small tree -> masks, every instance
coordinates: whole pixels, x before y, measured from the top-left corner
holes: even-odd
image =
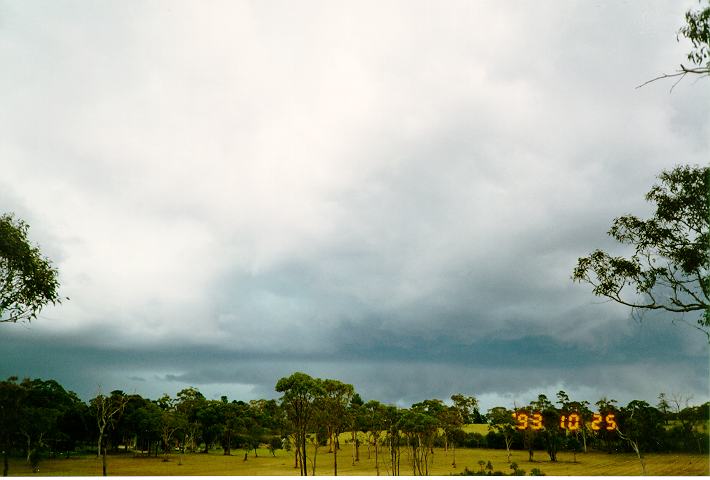
[[[12,214],[0,215],[0,322],[16,322],[21,319],[29,321],[37,317],[42,308],[49,303],[54,304],[59,303],[60,299],[57,291],[59,286],[57,270],[53,268],[51,262],[46,258],[42,256],[38,248],[31,245],[27,237],[29,226],[21,220],[16,220]]]
[[[514,413],[503,407],[494,407],[488,411],[487,417],[489,423],[488,430],[500,433],[504,437],[507,455],[507,462],[510,463],[510,448],[512,444],[515,431],[512,414]]]
[[[89,402],[96,418],[98,430],[97,455],[102,456],[102,475],[107,477],[107,460],[106,455],[107,446],[105,441],[108,431],[112,426],[113,422],[122,414],[128,399],[122,392],[116,391],[109,396],[106,396],[100,393]]]

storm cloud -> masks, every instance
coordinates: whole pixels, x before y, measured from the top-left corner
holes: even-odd
[[[706,164],[710,138],[707,87],[686,79],[669,94],[668,82],[634,87],[684,61],[689,44],[674,37],[691,2],[559,2],[531,3],[468,2],[298,2],[26,2],[0,2],[0,98],[0,211],[13,211],[31,225],[30,235],[59,270],[65,303],[44,310],[30,325],[2,325],[0,375],[52,377],[89,399],[99,388],[132,390],[152,398],[193,384],[207,395],[240,398],[275,397],[275,380],[296,370],[352,382],[363,397],[401,404],[461,392],[481,397],[483,407],[520,402],[562,389],[592,401],[605,395],[623,402],[637,397],[653,402],[660,391],[691,393],[697,402],[709,399],[706,339],[682,320],[651,314],[638,323],[624,307],[604,302],[570,279],[577,258],[597,248],[616,248],[605,234],[614,216],[650,213],[643,197],[659,172],[680,163]]]

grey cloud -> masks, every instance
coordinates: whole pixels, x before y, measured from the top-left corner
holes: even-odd
[[[549,3],[541,5],[456,2],[432,11],[426,3],[305,4],[296,9],[275,3],[194,5],[178,3],[142,5],[139,11],[119,3],[54,2],[51,6],[7,4],[1,61],[9,68],[1,80],[6,116],[2,116],[0,204],[30,221],[34,238],[61,269],[63,290],[73,301],[46,310],[31,327],[7,326],[0,343],[9,358],[0,373],[54,377],[90,397],[100,383],[157,396],[192,384],[204,387],[209,395],[272,396],[274,380],[297,369],[350,381],[371,398],[404,403],[463,390],[497,401],[560,385],[578,392],[653,400],[662,386],[707,396],[707,348],[689,327],[651,316],[639,327],[622,307],[602,303],[569,278],[577,258],[597,248],[615,248],[605,232],[615,215],[649,212],[643,198],[658,172],[677,163],[706,163],[708,120],[700,106],[709,94],[701,85],[682,84],[670,95],[654,85],[635,91],[633,86],[682,60],[685,46],[674,41],[686,4]]]

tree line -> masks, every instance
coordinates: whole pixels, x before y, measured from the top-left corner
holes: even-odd
[[[635,452],[644,471],[644,452],[677,452],[708,453],[708,424],[710,403],[693,407],[686,396],[659,394],[657,406],[636,399],[621,407],[613,399],[602,398],[593,405],[585,400],[574,400],[561,390],[554,402],[541,393],[535,401],[515,408],[495,407],[482,414],[476,397],[459,394],[452,395],[449,402],[431,398],[404,408],[374,400],[364,401],[351,384],[332,379],[319,379],[298,371],[277,381],[275,388],[281,399],[229,400],[226,396],[211,401],[193,387],[180,390],[174,398],[166,394],[155,400],[117,390],[104,394],[100,393],[86,403],[54,380],[8,378],[0,383],[0,449],[3,453],[3,476],[8,476],[10,456],[21,456],[36,469],[41,458],[91,453],[102,457],[103,475],[107,475],[109,454],[131,452],[135,455],[162,456],[166,462],[176,455],[180,463],[184,454],[221,449],[224,455],[243,454],[244,462],[267,449],[273,456],[278,448],[292,452],[294,468],[302,475],[315,475],[319,452],[332,454],[326,468],[338,475],[338,461],[359,462],[362,448],[367,448],[368,459],[374,456],[377,475],[428,475],[436,447],[451,451],[452,466],[456,468],[456,448],[497,448],[510,450],[527,450],[531,461],[536,451],[545,451],[550,461],[556,461],[560,450],[580,454],[590,449],[609,452]],[[614,416],[613,428],[595,428],[595,411]],[[466,424],[487,424],[487,433],[465,431]],[[520,416],[535,418],[537,425],[521,428]]]

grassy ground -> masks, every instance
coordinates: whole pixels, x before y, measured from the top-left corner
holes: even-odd
[[[134,457],[130,455],[108,456],[108,475],[143,476],[200,475],[204,476],[223,475],[298,475],[298,470],[293,468],[293,452],[277,451],[275,458],[266,450],[260,450],[258,459],[251,453],[247,461],[243,461],[243,452],[235,451],[233,456],[225,456],[218,452],[207,454],[190,454],[182,456],[172,455],[167,463],[160,457]],[[527,452],[513,450],[511,460],[527,472],[534,468],[538,468],[548,475],[641,475],[640,465],[634,454],[579,453],[575,464],[571,453],[560,453],[558,463],[547,462],[547,455],[541,451],[535,453],[535,458],[540,461],[528,462]],[[479,470],[478,460],[491,461],[495,470],[510,473],[505,450],[481,449],[456,449],[457,468],[452,467],[452,451],[446,452],[442,449],[435,449],[430,474],[444,475],[461,472],[466,467],[472,470]],[[38,474],[34,472],[20,459],[11,460],[10,476],[101,476],[101,461],[94,456],[64,459],[42,460]],[[650,454],[646,456],[648,475],[710,475],[709,457],[702,455],[676,454]],[[352,467],[351,446],[345,446],[338,453],[339,475],[375,475],[374,451],[369,458],[367,448],[360,449],[360,461]],[[333,455],[327,453],[327,448],[320,448],[316,461],[316,474],[333,475]],[[403,449],[400,472],[403,476],[412,474],[408,453]],[[385,456],[381,454],[380,461],[381,475],[387,475],[388,471],[382,463]]]

